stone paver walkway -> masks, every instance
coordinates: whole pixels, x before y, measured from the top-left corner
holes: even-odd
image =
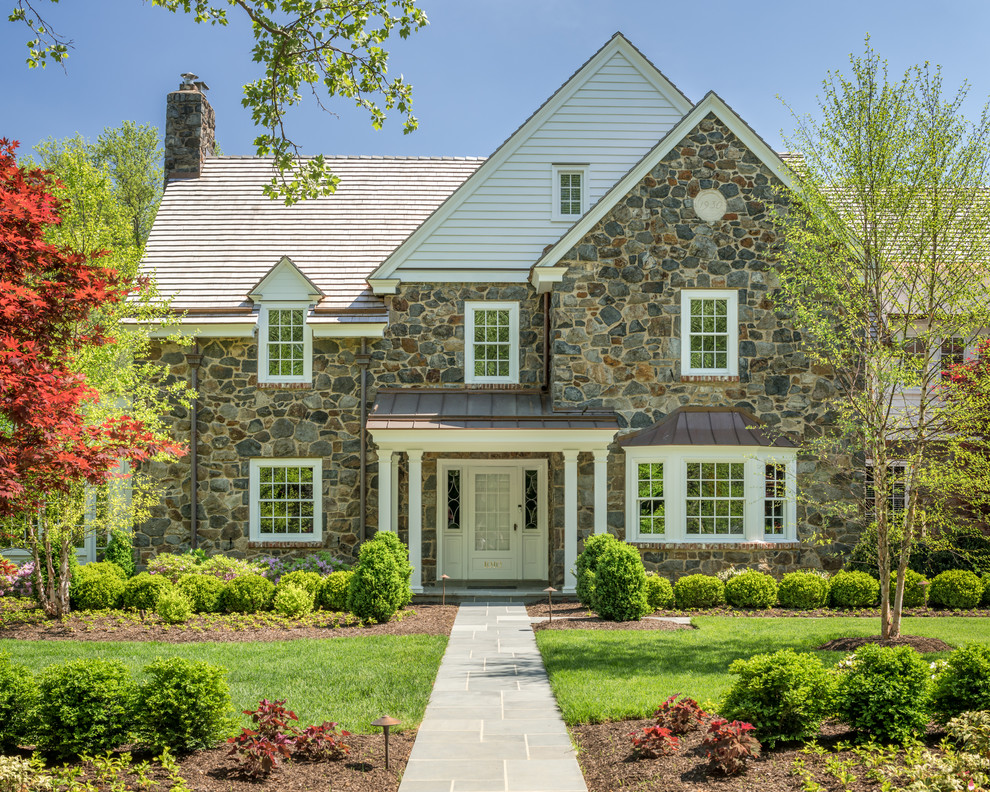
[[[461,604],[426,712],[398,792],[588,792],[552,692],[524,605],[477,602]]]

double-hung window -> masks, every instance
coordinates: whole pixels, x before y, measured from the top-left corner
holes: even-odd
[[[465,383],[517,383],[519,366],[519,304],[515,302],[466,302],[465,307]]]
[[[738,376],[738,292],[734,290],[691,290],[681,291],[681,374],[692,376]]]
[[[312,381],[312,332],[306,321],[308,311],[306,306],[286,304],[282,305],[266,305],[262,307],[259,323],[259,370],[258,374],[259,382],[276,383],[303,383]]]
[[[583,215],[587,207],[587,167],[576,165],[554,165],[552,169],[553,193],[552,220],[572,221],[577,219]]]
[[[907,466],[904,462],[894,461],[887,464],[886,500],[889,513],[894,514],[901,513],[905,510],[907,502],[907,488],[906,484]],[[876,487],[875,467],[872,462],[868,462],[865,471],[865,499],[868,511],[874,516],[879,497]]]
[[[322,537],[322,461],[318,459],[285,459],[250,459],[250,540],[262,542],[295,541],[320,541]]]

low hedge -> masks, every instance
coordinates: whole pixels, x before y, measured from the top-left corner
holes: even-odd
[[[674,595],[677,608],[682,609],[690,609],[711,608],[725,603],[725,584],[717,578],[701,574],[693,574],[678,579],[674,585]]]
[[[674,604],[674,594],[672,585],[668,580],[653,573],[648,572],[646,576],[646,587],[647,603],[652,612],[658,610],[671,608]]]
[[[729,579],[725,584],[725,598],[728,604],[736,608],[753,609],[768,609],[774,607],[778,600],[778,584],[770,575],[754,570],[748,570]]]
[[[932,580],[929,593],[929,602],[934,607],[958,610],[968,610],[978,606],[983,596],[983,582],[975,573],[963,570],[949,570],[938,575]]]
[[[877,604],[880,591],[880,582],[873,577],[863,572],[847,572],[843,571],[836,574],[830,581],[829,592],[830,603],[835,607],[846,609],[855,609],[872,607]]]
[[[829,596],[829,580],[814,572],[802,571],[795,571],[784,575],[778,586],[778,600],[781,607],[790,609],[803,610],[815,610],[826,606]]]

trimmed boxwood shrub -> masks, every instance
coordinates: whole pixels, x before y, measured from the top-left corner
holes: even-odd
[[[110,751],[128,740],[136,688],[125,666],[120,661],[88,658],[50,666],[38,676],[39,696],[36,710],[36,740],[40,749],[64,759],[76,755]]]
[[[130,534],[120,530],[113,530],[104,552],[104,560],[116,564],[124,573],[127,579],[135,575],[134,553]]]
[[[922,581],[927,583],[923,575],[908,568],[905,574],[905,584],[903,600],[903,608],[915,608],[924,607],[927,599],[927,585],[921,585]],[[896,572],[891,572],[889,600],[893,604],[896,591]]]
[[[760,739],[771,747],[780,740],[806,740],[817,735],[822,722],[833,713],[835,705],[836,683],[817,656],[788,649],[769,654],[759,654],[747,660],[736,660],[729,667],[730,672],[740,676],[728,692],[718,712],[723,718],[753,723]]]
[[[119,606],[125,588],[125,584],[122,578],[112,571],[100,569],[78,574],[75,578],[70,593],[71,603],[74,608],[81,610],[101,610],[115,608]],[[106,566],[118,569],[116,565],[110,564]]]
[[[188,598],[192,604],[195,613],[218,613],[222,608],[222,598],[226,584],[218,578],[208,575],[193,574],[189,573],[181,576],[174,588]]]
[[[402,585],[402,595],[400,600],[399,609],[403,608],[411,602],[413,594],[410,584],[413,568],[409,563],[408,548],[401,541],[396,533],[389,531],[378,531],[371,540],[384,543],[395,559]]]
[[[843,571],[838,573],[831,579],[829,589],[829,597],[832,607],[850,609],[871,607],[876,605],[879,599],[880,585],[877,579],[863,572],[849,572]]]
[[[725,583],[725,600],[735,608],[766,609],[774,607],[777,603],[778,584],[770,575],[754,570],[748,570],[732,577]]]
[[[276,592],[273,605],[276,612],[283,616],[295,618],[312,612],[314,605],[314,596],[305,589],[295,585],[282,586],[280,582]]]
[[[77,580],[84,576],[96,574],[109,575],[115,576],[122,582],[127,582],[128,576],[123,568],[108,560],[106,561],[88,563],[84,565],[80,565],[74,570],[72,584],[74,585]]]
[[[647,603],[651,612],[662,609],[667,609],[672,607],[674,603],[674,598],[673,587],[667,579],[653,573],[648,572],[646,576],[646,585]]]
[[[160,595],[164,592],[172,589],[172,584],[168,578],[160,575],[154,575],[144,572],[132,578],[125,583],[122,599],[122,603],[124,607],[138,610],[153,611]]]
[[[686,609],[711,608],[725,603],[725,584],[716,577],[700,574],[693,574],[678,579],[674,585],[674,595],[677,608]]]
[[[801,571],[784,574],[778,586],[778,600],[780,605],[785,608],[801,610],[813,610],[824,607],[828,601],[830,585],[830,581],[813,572]]]
[[[990,645],[982,644],[969,644],[954,651],[949,657],[945,667],[936,679],[933,696],[933,709],[943,723],[964,712],[990,710]]]
[[[229,612],[254,613],[271,609],[275,593],[275,586],[266,578],[256,575],[247,575],[233,579],[227,584],[222,599],[223,609]]]
[[[858,648],[846,664],[840,677],[838,699],[838,716],[853,728],[876,738],[901,742],[923,731],[928,722],[928,709],[930,698],[930,664],[909,646],[883,647],[872,643]]]
[[[594,534],[585,539],[584,546],[575,563],[576,595],[580,603],[586,607],[591,608],[593,604],[593,594],[595,582],[595,573],[600,555],[608,548],[619,543],[617,538],[613,535],[608,533]]]
[[[165,591],[159,596],[155,606],[155,614],[167,624],[178,624],[187,622],[193,613],[193,606],[191,600],[173,587]]]
[[[225,668],[200,661],[192,661],[181,658],[160,659],[144,667],[147,680],[137,692],[136,722],[138,738],[144,744],[158,751],[167,748],[175,753],[210,748],[231,734],[235,724]]]
[[[37,702],[39,694],[37,682],[28,667],[12,662],[8,653],[0,651],[0,750],[12,749],[18,745],[27,744],[31,741],[31,729],[34,723],[31,713]]]
[[[353,575],[353,571],[337,571],[323,578],[316,594],[316,605],[324,610],[333,611],[346,611],[348,594],[351,579]]]
[[[400,608],[405,596],[404,590],[408,585],[392,551],[386,543],[376,540],[377,536],[360,547],[358,562],[350,581],[347,604],[347,609],[363,620],[381,623],[388,622]]]
[[[983,574],[982,578],[983,590],[981,605],[986,606],[990,606],[990,572]]]
[[[932,606],[950,609],[961,609],[966,610],[974,608],[980,603],[983,595],[983,583],[975,573],[963,570],[951,570],[942,573],[935,577],[931,584],[929,594],[929,601]]]
[[[629,544],[616,542],[608,545],[598,558],[592,608],[601,618],[612,621],[631,621],[640,619],[650,611],[647,599],[646,572],[638,549]]]
[[[276,587],[277,590],[288,586],[295,586],[303,589],[313,596],[315,596],[317,590],[323,579],[318,573],[308,571],[298,570],[286,574],[281,577]]]

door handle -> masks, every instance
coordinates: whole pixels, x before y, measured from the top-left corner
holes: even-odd
[[[516,524],[513,525],[513,530],[516,531],[518,530],[518,525]]]

